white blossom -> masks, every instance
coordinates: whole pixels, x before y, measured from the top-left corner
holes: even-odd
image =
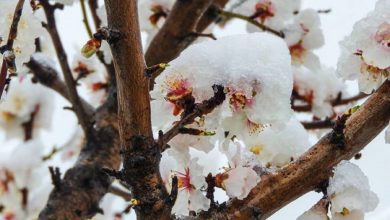
[[[228,170],[226,173],[221,174],[223,179],[222,186],[225,190],[227,194],[230,198],[236,198],[241,200],[247,197],[249,193],[257,184],[260,180],[260,178],[256,172],[250,167],[238,166]]]
[[[334,176],[330,178],[329,185],[327,189],[327,193],[331,200],[331,208],[332,216],[336,217],[336,219],[363,219],[364,213],[369,212],[374,210],[378,204],[378,197],[370,189],[368,179],[360,169],[358,166],[347,161],[343,161],[334,169]],[[353,214],[355,217],[351,218],[348,216]],[[358,218],[357,216],[362,216]]]
[[[321,47],[324,43],[324,37],[322,31],[320,27],[320,19],[318,13],[313,9],[306,9],[298,13],[294,18],[294,21],[284,29],[282,30],[285,35],[285,40],[289,47],[291,54],[292,60],[294,65],[303,65],[307,67],[312,69],[316,69],[320,67],[319,58],[312,51]]]
[[[206,187],[205,177],[203,175],[203,168],[197,162],[198,159],[193,159],[189,161],[185,167],[179,167],[177,171],[174,172],[178,179],[178,195],[174,205],[172,208],[172,213],[178,216],[188,216],[190,211],[198,212],[202,210],[208,210],[210,206],[210,200],[207,198],[205,196],[201,190],[202,188]]]
[[[260,23],[280,31],[284,27],[285,23],[290,20],[293,16],[295,12],[299,11],[301,3],[300,0],[249,0],[245,1],[234,1],[231,3],[233,12],[239,13],[244,15],[252,17]],[[251,32],[261,30],[253,25],[248,23],[248,30]]]
[[[348,80],[354,80],[358,79],[359,83],[359,88],[361,92],[370,93],[376,89],[389,77],[390,67],[390,23],[389,25],[390,16],[388,12],[390,9],[390,2],[387,0],[379,0],[376,5],[375,10],[369,13],[366,17],[355,23],[352,33],[343,40],[340,44],[342,53],[338,63],[338,73],[344,78]]]
[[[296,219],[299,220],[329,220],[329,219],[326,213],[326,210],[322,210],[314,209],[313,208],[305,212]]]
[[[35,39],[40,36],[45,32],[39,19],[34,16],[32,9],[28,3],[26,3],[23,8],[22,15],[18,24],[17,35],[16,39],[14,40],[13,51],[16,57],[15,61],[17,70],[21,69],[22,65],[30,60],[30,56],[35,52]],[[18,1],[0,1],[0,15],[3,17],[0,21],[0,36],[7,41],[13,19],[15,8]]]
[[[51,91],[38,84],[33,84],[30,76],[26,76],[20,79],[16,78],[13,79],[10,84],[9,90],[5,99],[0,105],[0,128],[5,131],[6,136],[8,139],[13,138],[22,138],[26,135],[23,124],[32,121],[32,135],[34,136],[39,133],[42,128],[47,130],[51,128],[51,124],[53,95]]]
[[[258,134],[249,135],[243,139],[247,150],[252,152],[259,163],[265,166],[275,166],[280,167],[288,163],[299,156],[304,152],[310,147],[309,137],[307,132],[301,124],[300,122],[295,119],[291,119],[284,128],[280,129],[276,129],[272,127],[266,127],[263,131]]]
[[[308,69],[304,67],[297,67],[293,68],[294,78],[294,91],[306,102],[312,105],[312,111],[314,115],[320,118],[328,117],[330,118],[334,113],[333,108],[331,102],[337,98],[340,92],[343,96],[344,92],[345,86],[340,78],[337,77],[334,69],[322,66],[322,68],[315,70]]]

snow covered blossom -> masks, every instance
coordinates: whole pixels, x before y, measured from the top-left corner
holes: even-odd
[[[276,129],[272,127],[268,127],[258,134],[246,136],[242,141],[243,141],[248,151],[252,152],[258,162],[264,166],[273,166],[280,167],[292,161],[293,159],[298,157],[310,147],[309,138],[307,131],[303,127],[300,122],[295,119],[291,119],[282,129]]]
[[[191,142],[190,146],[200,150],[208,151],[213,146],[205,143],[205,138],[211,140],[212,134],[217,134],[217,129],[224,118],[231,119],[232,123],[224,123],[226,132],[233,130],[245,132],[250,128],[259,128],[266,124],[282,124],[288,121],[291,114],[290,99],[292,88],[292,78],[289,51],[282,39],[266,33],[255,33],[251,34],[232,36],[213,41],[204,42],[190,46],[176,59],[172,61],[162,74],[156,80],[155,90],[151,93],[152,99],[152,123],[156,130],[163,130],[171,126],[183,111],[182,102],[192,96],[197,104],[214,96],[213,85],[224,86],[227,97],[223,105],[219,107],[210,114],[198,119],[190,128],[198,128],[205,132],[202,137],[195,137],[198,144]],[[182,143],[173,145],[173,147],[181,145],[181,149],[190,145]],[[188,141],[188,137],[178,136],[177,139]],[[272,50],[273,54],[261,52]],[[215,139],[210,142],[215,144]],[[173,143],[178,140],[172,140]]]
[[[293,23],[289,25],[284,29],[282,30],[285,35],[285,39],[289,47],[291,54],[292,60],[294,65],[303,65],[309,68],[314,69],[319,68],[320,66],[319,58],[311,51],[320,47],[324,44],[324,37],[321,29],[320,28],[320,19],[317,11],[313,9],[307,9],[298,13],[294,18]]]
[[[268,26],[277,30],[281,30],[284,26],[287,21],[292,18],[295,12],[299,11],[301,3],[300,0],[249,0],[245,1],[234,1],[231,3],[233,11],[234,12],[249,16],[254,19],[260,23]],[[248,24],[248,30],[251,32],[255,31],[259,31],[259,28],[254,26],[255,25]]]
[[[320,69],[314,70],[308,69],[301,66],[293,68],[294,80],[294,91],[299,98],[303,101],[310,104],[312,108],[313,115],[319,118],[330,117],[334,114],[333,108],[331,102],[337,98],[340,93],[343,94],[344,90],[344,85],[342,81],[336,74],[334,69],[322,66]]]
[[[390,9],[390,1],[386,0],[379,0],[376,5],[375,10],[371,12],[364,18],[356,23],[355,24],[352,33],[340,43],[342,53],[338,63],[338,73],[344,78],[348,80],[354,80],[358,79],[359,83],[359,88],[361,92],[370,93],[376,89],[389,77],[390,71],[390,16],[388,12]]]
[[[53,96],[50,90],[38,84],[33,84],[30,76],[26,76],[23,78],[13,78],[10,85],[9,90],[5,99],[0,105],[0,127],[5,133],[7,138],[22,138],[29,134],[27,134],[25,129],[29,126],[32,131],[32,137],[39,133],[40,129],[50,129],[51,123]]]
[[[334,176],[330,179],[327,193],[331,201],[331,212],[334,219],[364,219],[364,213],[369,212],[374,210],[378,204],[379,200],[375,193],[370,190],[368,179],[360,169],[358,166],[347,161],[343,161],[334,169]]]
[[[17,37],[14,42],[13,48],[13,52],[16,57],[15,61],[17,70],[21,68],[24,63],[29,61],[31,56],[35,51],[35,39],[40,36],[46,30],[44,30],[40,21],[37,17],[34,16],[33,11],[29,4],[24,4],[22,15],[19,22],[18,27]],[[2,15],[2,19],[0,21],[0,36],[6,41],[8,37],[14,14],[15,7],[18,1],[9,0],[5,1],[0,1],[0,14]]]

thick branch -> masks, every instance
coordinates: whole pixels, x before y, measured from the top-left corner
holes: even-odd
[[[137,1],[129,0],[105,0],[108,18],[109,29],[114,30],[120,33],[120,38],[115,42],[110,42],[116,73],[118,99],[120,140],[123,154],[123,179],[131,188],[132,196],[141,202],[136,210],[138,219],[170,219],[170,208],[164,202],[168,195],[160,176],[158,165],[161,156],[154,142],[151,126],[149,88],[149,79],[143,75],[146,67],[142,53],[140,31],[138,22],[137,7]]]
[[[341,148],[336,145],[332,139],[332,132],[324,137],[307,152],[295,161],[276,172],[262,176],[261,181],[251,192],[248,197],[243,200],[232,200],[228,205],[228,210],[224,213],[219,213],[220,215],[234,219],[252,219],[254,214],[253,209],[259,209],[261,213],[260,219],[265,219],[287,204],[306,193],[317,188],[332,175],[332,168],[342,160],[349,160],[360,151],[387,126],[390,116],[390,81],[386,81],[363,105],[360,109],[356,112],[347,120],[344,132],[345,138],[345,146]]]
[[[33,56],[27,64],[26,62],[26,66],[30,69],[36,80],[43,85],[54,90],[64,98],[68,100],[70,100],[68,93],[67,88],[65,84],[58,76],[58,74],[56,70],[49,66],[41,63],[37,60]],[[88,117],[92,117],[94,110],[92,106],[88,104],[85,100],[81,99],[81,102],[85,109],[88,116]]]
[[[108,191],[111,183],[113,180],[102,171],[103,168],[118,169],[120,164],[119,149],[119,138],[116,130],[108,126],[98,130],[96,138],[88,140],[85,146],[84,146],[74,167],[68,170],[61,181],[60,187],[55,187],[50,194],[46,206],[39,216],[39,220],[73,220],[90,219],[97,213],[102,211],[99,207],[99,202]]]
[[[212,0],[188,0],[184,1],[180,0],[176,1],[163,26],[151,42],[149,47],[145,55],[145,58],[148,66],[154,65],[160,63],[167,63],[176,57],[179,53],[196,39],[196,36],[189,34],[197,31],[196,29],[198,22],[203,14],[211,4]]]
[[[68,89],[69,99],[72,104],[72,108],[75,112],[77,116],[79,122],[85,132],[86,136],[92,135],[92,124],[87,114],[85,109],[84,109],[77,91],[76,85],[76,81],[74,79],[68,62],[67,55],[63,46],[56,26],[56,22],[55,18],[54,13],[56,9],[56,5],[52,5],[46,0],[42,0],[41,2],[45,12],[47,20],[47,24],[43,24],[49,33],[52,39],[57,55],[64,77]]]

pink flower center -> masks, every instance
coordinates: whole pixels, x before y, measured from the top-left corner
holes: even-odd
[[[191,183],[190,172],[189,168],[186,168],[185,171],[185,173],[177,172],[178,184],[178,188],[180,189],[184,189],[189,191],[193,189],[194,188]]]
[[[258,18],[258,20],[262,23],[263,23],[268,19],[274,16],[275,14],[275,9],[271,1],[272,0],[260,0],[260,2],[255,5],[255,11],[254,15],[250,16],[253,18]]]
[[[248,106],[249,108],[253,103],[254,102],[253,98],[256,94],[254,91],[251,97],[250,97],[242,91],[237,91],[230,89],[228,89],[229,99],[229,103],[231,108],[234,112],[238,112],[244,109]]]
[[[183,109],[181,105],[180,104],[180,100],[181,100],[188,96],[192,94],[192,88],[187,80],[179,76],[175,76],[165,81],[165,85],[168,91],[165,99],[173,104],[173,115],[177,115],[181,113]]]
[[[303,63],[303,57],[306,52],[306,50],[303,46],[302,44],[302,40],[299,41],[299,42],[289,47],[290,53],[293,60],[297,62]]]

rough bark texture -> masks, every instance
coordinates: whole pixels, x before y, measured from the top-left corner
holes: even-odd
[[[51,193],[45,208],[40,214],[39,219],[44,220],[62,220],[85,219],[92,217],[99,211],[99,202],[106,193],[113,179],[102,172],[102,168],[118,169],[120,164],[120,147],[115,115],[116,111],[116,107],[111,97],[105,104],[96,111],[95,117],[97,130],[93,139],[89,139],[82,150],[75,166],[66,172],[64,178],[60,181],[59,188],[57,185]],[[27,65],[30,69],[37,80],[42,84],[56,91],[65,98],[68,98],[67,90],[64,89],[65,85],[58,77],[58,73],[53,69],[47,66],[40,64],[33,57]],[[90,106],[83,100],[85,106]]]
[[[317,188],[332,175],[332,168],[342,160],[349,160],[360,151],[387,126],[390,119],[390,81],[386,81],[383,86],[365,102],[362,107],[347,120],[344,132],[346,145],[341,147],[333,143],[332,132],[324,137],[307,152],[295,161],[284,167],[275,173],[261,176],[261,181],[251,192],[248,197],[243,200],[233,200],[229,203],[226,212],[215,215],[215,218],[224,218],[245,220],[250,219],[265,219],[286,205],[304,194]]]
[[[115,42],[111,42],[111,47],[113,55],[116,73],[118,97],[118,111],[120,137],[122,148],[123,163],[122,178],[130,187],[133,196],[141,202],[136,211],[139,219],[170,219],[170,209],[164,202],[168,195],[161,179],[159,171],[159,163],[161,155],[154,141],[151,128],[149,86],[149,79],[144,74],[146,66],[144,60],[141,45],[137,11],[137,1],[131,0],[125,0],[121,1],[113,0],[105,0],[108,18],[109,28],[120,33],[120,38]]]
[[[64,176],[59,187],[55,187],[51,193],[45,209],[39,215],[39,220],[66,220],[87,219],[93,217],[96,213],[100,212],[99,203],[102,198],[107,192],[112,180],[112,179],[102,171],[103,168],[118,169],[120,164],[119,153],[119,145],[117,135],[117,131],[111,127],[107,127],[100,129],[97,133],[97,139],[88,141],[86,145],[83,149],[75,166],[67,171]]]

